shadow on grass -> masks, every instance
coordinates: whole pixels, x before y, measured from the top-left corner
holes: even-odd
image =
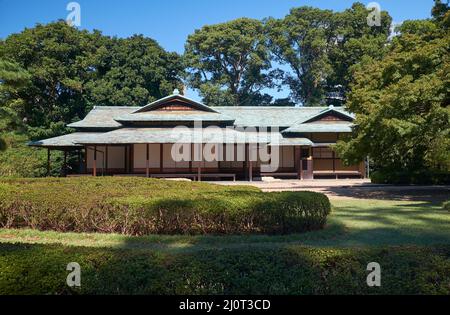
[[[301,295],[308,294],[449,294],[450,268],[450,247],[393,247],[358,249],[318,249],[299,246],[289,246],[267,250],[254,249],[250,250],[218,249],[187,253],[158,253],[141,250],[101,248],[66,247],[58,245],[0,244],[0,294],[154,294],[158,295],[189,294],[228,294],[232,295],[289,294]],[[369,288],[366,284],[367,264],[373,261],[378,262],[382,267],[382,286],[378,288]],[[78,262],[81,267],[81,287],[73,289],[66,286],[66,265],[71,262]]]
[[[427,186],[416,188],[413,186],[354,186],[352,187],[328,187],[324,189],[324,192],[330,194],[340,197],[347,197],[361,199],[391,200],[398,201],[420,201],[428,203],[430,205],[439,205],[444,201],[450,199],[450,188],[446,186]]]

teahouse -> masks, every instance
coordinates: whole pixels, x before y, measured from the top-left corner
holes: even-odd
[[[61,150],[65,152],[74,151],[78,152],[80,157],[80,175],[120,175],[168,178],[173,177],[190,178],[194,180],[209,179],[239,179],[252,180],[257,177],[267,176],[288,178],[311,179],[326,177],[338,178],[347,177],[365,177],[365,166],[363,162],[353,166],[344,166],[340,158],[331,148],[341,136],[352,132],[353,115],[338,107],[210,107],[185,97],[175,90],[173,94],[142,107],[94,107],[83,120],[67,125],[76,131],[67,135],[29,143],[29,145],[48,149],[48,165],[50,169],[50,150]],[[266,149],[269,158],[264,159],[262,154],[254,153]],[[277,160],[276,167],[269,170],[263,166],[269,164],[275,164],[273,160]],[[180,160],[173,152],[178,152],[185,158]],[[205,158],[205,149],[211,154]]]

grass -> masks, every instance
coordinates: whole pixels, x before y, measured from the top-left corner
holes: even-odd
[[[423,246],[445,244],[450,244],[450,214],[438,204],[422,201],[377,200],[365,199],[340,199],[332,201],[333,211],[329,218],[327,226],[324,230],[300,234],[273,236],[265,235],[249,235],[213,236],[209,235],[187,236],[183,235],[175,236],[154,235],[141,237],[132,237],[115,234],[61,233],[49,231],[44,232],[27,229],[0,229],[0,243],[60,244],[68,246],[102,247],[117,248],[135,248],[174,252],[188,252],[209,249],[248,248],[277,248],[289,245],[303,245],[317,247],[355,247],[396,245],[419,245]]]
[[[301,234],[281,235],[231,235],[225,236],[203,235],[156,235],[132,237],[120,234],[80,233],[66,233],[25,229],[0,229],[0,294],[258,294],[450,294],[450,213],[442,207],[442,202],[424,198],[406,202],[400,198],[376,199],[356,199],[340,198],[331,200],[333,208],[325,229]],[[66,264],[72,261],[80,262],[82,270],[82,284],[81,288],[71,289],[66,284]],[[382,267],[382,287],[370,288],[366,283],[368,262],[378,262]],[[230,194],[244,192],[244,187],[221,191]],[[202,185],[194,184],[195,189],[211,187]],[[152,191],[147,194],[161,193]]]

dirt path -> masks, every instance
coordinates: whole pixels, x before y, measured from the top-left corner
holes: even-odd
[[[374,199],[412,201],[423,201],[439,203],[450,199],[450,186],[399,186],[371,184],[369,180],[320,180],[310,181],[288,180],[265,182],[238,182],[234,183],[226,182],[218,183],[224,185],[251,185],[260,188],[261,190],[269,192],[274,191],[312,191],[324,193],[331,199]]]

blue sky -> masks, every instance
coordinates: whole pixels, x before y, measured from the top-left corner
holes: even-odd
[[[98,29],[107,35],[122,37],[127,37],[133,34],[141,34],[155,39],[167,50],[183,53],[185,40],[190,33],[206,24],[213,24],[244,16],[259,19],[270,16],[278,18],[285,16],[290,8],[305,5],[341,11],[351,6],[354,0],[204,0],[77,0],[81,7],[81,28],[90,30]],[[26,27],[31,27],[38,23],[44,23],[66,18],[69,12],[65,9],[70,0],[41,0],[37,1],[21,0],[0,0],[0,38],[5,38],[10,34],[19,32]],[[434,0],[377,0],[382,9],[388,11],[396,23],[409,19],[419,19],[429,17]],[[274,96],[281,97],[285,94],[273,92]],[[194,92],[190,91],[192,97],[197,98]],[[373,1],[359,1],[365,4]]]

